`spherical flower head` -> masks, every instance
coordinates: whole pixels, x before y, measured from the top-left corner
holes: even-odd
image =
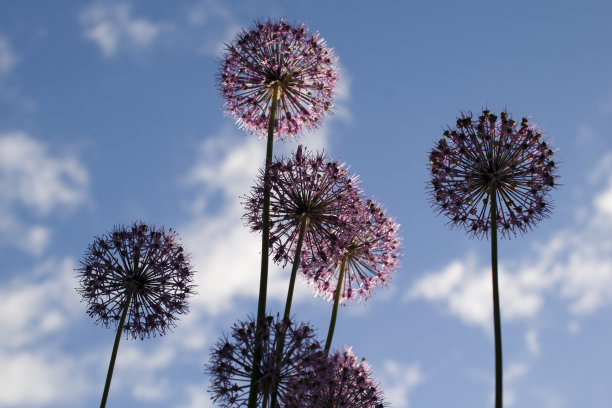
[[[340,232],[337,240],[338,244],[335,253],[335,257],[326,263],[314,264],[305,264],[300,270],[307,280],[314,285],[316,292],[329,300],[333,299],[337,286],[343,259],[345,264],[340,300],[344,302],[348,300],[367,300],[375,287],[386,287],[393,273],[399,268],[400,248],[399,225],[391,218],[387,216],[384,209],[375,201],[360,199],[358,215],[349,222],[350,227]]]
[[[240,127],[263,136],[267,135],[274,87],[278,87],[276,119],[274,125],[275,136],[279,139],[297,135],[301,129],[315,129],[331,107],[334,88],[338,80],[338,73],[335,65],[336,59],[332,51],[318,34],[309,34],[305,24],[290,25],[283,19],[278,21],[270,20],[256,23],[251,29],[240,32],[232,42],[226,45],[218,79],[220,90],[225,100],[226,113],[234,118]]]
[[[309,389],[306,394],[295,393],[294,398],[303,402],[301,406],[311,408],[382,408],[387,405],[384,401],[380,385],[376,380],[372,379],[370,366],[363,360],[358,362],[356,357],[351,348],[344,348],[343,352],[337,351],[332,353],[325,359],[319,360],[313,369],[321,383],[317,387]]]
[[[175,326],[177,315],[188,313],[187,299],[194,289],[192,283],[194,271],[189,263],[189,259],[175,233],[172,229],[166,230],[135,221],[130,227],[123,225],[115,226],[111,232],[95,238],[86,251],[77,270],[80,278],[80,287],[78,291],[88,304],[88,314],[107,327],[118,325],[129,291],[132,295],[123,330],[134,338],[141,338],[165,334],[166,330]]]
[[[557,184],[557,167],[553,158],[554,152],[550,146],[550,141],[544,139],[535,125],[530,125],[527,118],[523,118],[519,126],[505,111],[501,113],[500,119],[486,109],[475,121],[470,113],[460,115],[456,127],[445,131],[443,137],[429,155],[432,179],[429,188],[432,203],[436,211],[449,217],[451,227],[464,227],[470,236],[481,237],[487,235],[491,227],[490,191],[495,190],[498,229],[504,237],[509,237],[517,232],[524,233],[550,213],[549,193]]]
[[[350,175],[344,163],[329,160],[324,153],[309,151],[300,145],[296,152],[288,158],[274,160],[269,167],[270,193],[270,243],[275,262],[288,262],[294,258],[302,220],[306,217],[306,231],[302,246],[302,263],[327,262],[337,249],[337,241],[338,231],[349,229],[349,221],[358,214],[359,194],[357,178]],[[245,218],[253,231],[260,231],[262,227],[262,216],[264,189],[264,174],[262,169],[256,183],[244,203],[246,210]]]
[[[246,322],[239,321],[234,325],[230,335],[219,340],[212,352],[206,371],[211,377],[212,384],[209,390],[213,396],[213,400],[221,407],[227,408],[247,406],[253,365],[253,355],[255,346],[256,330],[262,331],[263,355],[259,378],[256,383],[258,390],[258,407],[266,408],[270,406],[274,390],[278,388],[277,400],[280,407],[298,408],[302,406],[289,396],[294,393],[304,393],[311,387],[315,380],[314,374],[310,368],[323,356],[320,345],[315,338],[316,332],[306,324],[285,324],[277,317],[267,316],[259,329],[252,317]],[[284,334],[283,354],[278,358],[276,354],[279,341]]]

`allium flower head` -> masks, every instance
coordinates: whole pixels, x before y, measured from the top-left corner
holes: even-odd
[[[350,175],[344,163],[329,160],[323,153],[313,153],[300,146],[290,158],[273,160],[269,169],[270,179],[270,240],[275,262],[288,262],[294,254],[302,217],[307,217],[307,232],[304,238],[302,253],[302,261],[309,264],[321,261],[327,262],[337,249],[338,231],[346,230],[350,221],[358,214],[359,194],[357,178]],[[250,195],[245,198],[246,213],[245,218],[253,231],[261,231],[264,187],[264,175],[262,170],[256,184],[251,190]]]
[[[268,21],[256,23],[250,30],[240,32],[231,44],[227,44],[220,70],[219,79],[220,89],[225,100],[226,113],[234,117],[239,125],[251,132],[265,135],[268,127],[274,85],[279,87],[278,102],[274,129],[278,139],[297,134],[302,128],[309,129],[315,128],[324,115],[331,107],[331,102],[338,75],[335,65],[336,59],[332,51],[318,34],[309,34],[305,24],[291,26],[282,19],[278,21]]]
[[[508,237],[518,231],[524,233],[550,212],[550,205],[548,201],[549,192],[556,186],[557,172],[556,164],[552,157],[554,153],[548,140],[544,140],[538,129],[525,118],[518,125],[505,111],[501,113],[500,120],[486,109],[475,121],[470,113],[461,114],[454,129],[447,129],[443,137],[429,155],[432,180],[429,186],[433,205],[437,212],[448,216],[452,227],[463,226],[471,236],[487,236],[490,229],[490,194],[493,186],[496,193],[498,228],[502,235]]]
[[[363,360],[359,363],[351,348],[344,348],[343,352],[337,351],[330,354],[326,359],[318,361],[313,368],[317,377],[321,382],[317,387],[308,389],[306,394],[294,393],[294,399],[302,401],[302,407],[315,408],[382,408],[386,405],[380,385],[376,380],[372,379],[370,366]]]
[[[118,325],[129,291],[133,292],[123,330],[134,338],[141,338],[165,334],[166,330],[175,326],[176,315],[188,313],[187,299],[192,291],[193,270],[189,262],[189,256],[184,251],[174,231],[147,225],[140,222],[136,222],[129,227],[122,225],[114,227],[110,233],[96,238],[86,251],[77,270],[80,278],[80,287],[78,291],[88,303],[87,313],[106,326]]]
[[[260,375],[256,385],[258,389],[258,407],[266,408],[270,406],[272,393],[278,386],[278,402],[280,407],[298,408],[303,406],[290,397],[294,392],[303,394],[314,384],[315,378],[311,369],[323,356],[320,345],[316,340],[314,330],[305,324],[290,324],[286,327],[278,317],[267,316],[260,329],[263,343],[263,356],[260,368]],[[212,384],[209,390],[213,395],[213,400],[224,408],[247,406],[253,366],[253,354],[255,346],[256,322],[251,318],[248,322],[237,322],[233,327],[230,335],[219,340],[212,352],[206,371],[211,377]],[[282,335],[285,337],[283,353],[279,360],[276,355],[277,347]]]
[[[335,258],[329,262],[316,265],[304,264],[301,270],[309,282],[315,286],[317,293],[331,301],[336,290],[343,258],[346,262],[340,299],[344,301],[352,299],[365,300],[372,294],[373,288],[386,286],[392,275],[399,267],[400,248],[399,225],[391,218],[387,217],[382,207],[373,200],[360,200],[358,216],[351,220],[350,227],[339,234],[340,249],[335,252]]]

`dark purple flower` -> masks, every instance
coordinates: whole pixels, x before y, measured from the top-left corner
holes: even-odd
[[[299,146],[295,154],[288,158],[274,160],[270,167],[270,242],[275,262],[288,262],[294,254],[302,219],[306,216],[306,231],[302,248],[302,254],[301,263],[310,264],[329,260],[337,248],[338,232],[348,228],[348,223],[358,214],[359,196],[356,177],[350,175],[344,163],[329,160],[323,153],[313,153]],[[264,176],[262,171],[244,204],[246,208],[245,218],[253,231],[261,231],[264,184]]]
[[[297,408],[302,406],[289,396],[295,393],[303,394],[314,384],[315,378],[311,367],[317,363],[323,356],[320,345],[316,340],[314,330],[305,324],[290,324],[286,328],[278,317],[267,316],[260,329],[262,332],[263,352],[259,378],[255,385],[258,391],[258,407],[266,408],[270,406],[274,390],[278,387],[278,399],[279,407]],[[209,390],[213,395],[212,399],[222,407],[245,407],[248,401],[253,365],[253,354],[255,346],[256,324],[251,317],[248,322],[238,322],[234,324],[231,334],[219,340],[212,352],[206,371],[211,377],[212,384]],[[279,340],[284,334],[284,347],[282,356],[278,358],[276,353]]]
[[[88,314],[107,327],[111,325],[117,326],[129,291],[133,292],[123,330],[133,337],[146,337],[165,334],[166,330],[175,326],[176,315],[188,313],[187,298],[192,292],[193,271],[188,258],[174,231],[147,225],[140,222],[136,222],[129,227],[123,225],[115,226],[110,233],[96,238],[86,251],[77,270],[80,278],[80,287],[78,291],[88,303]]]
[[[385,212],[380,205],[371,200],[361,200],[359,206],[359,215],[351,220],[349,228],[339,234],[338,240],[340,247],[335,253],[335,258],[326,263],[314,264],[304,264],[301,270],[309,282],[313,284],[317,293],[329,300],[333,298],[337,286],[343,259],[345,260],[345,266],[340,301],[352,299],[366,300],[371,294],[374,287],[383,287],[387,285],[391,275],[399,268],[400,247],[399,226],[393,219],[386,216]]]
[[[524,233],[549,214],[550,206],[548,199],[549,192],[556,186],[557,172],[556,164],[552,157],[554,153],[548,140],[543,140],[541,132],[524,117],[519,126],[504,110],[500,120],[485,109],[477,120],[473,120],[471,113],[461,114],[456,127],[445,131],[443,137],[429,155],[432,180],[428,188],[436,211],[449,217],[451,227],[464,227],[469,235],[480,237],[488,234],[490,227],[490,193],[493,185],[496,192],[498,230],[507,238],[518,231]]]
[[[386,405],[380,385],[376,380],[372,379],[370,367],[364,360],[358,362],[351,348],[345,348],[343,352],[337,351],[329,355],[326,359],[317,361],[316,365],[312,368],[320,382],[317,386],[306,390],[306,395],[299,392],[292,394],[295,401],[301,401],[300,406],[306,408],[382,408]]]
[[[239,126],[252,132],[265,135],[268,129],[273,85],[279,85],[279,92],[275,128],[275,136],[279,139],[297,134],[302,128],[311,129],[317,127],[320,120],[331,107],[331,102],[338,75],[335,65],[336,58],[318,34],[308,34],[305,24],[291,26],[282,19],[278,21],[270,20],[258,23],[249,30],[240,32],[231,44],[227,44],[219,76],[219,86],[225,100],[226,113],[235,118]]]

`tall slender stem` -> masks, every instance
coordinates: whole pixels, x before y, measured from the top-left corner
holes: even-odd
[[[296,251],[294,257],[290,279],[285,309],[283,319],[284,322],[288,322],[289,320],[296,277],[300,261],[300,257],[303,243],[303,240],[308,228],[309,224],[309,218],[307,214],[303,214],[301,218],[298,240],[296,246]]]
[[[274,123],[275,125],[279,88],[279,84],[275,82],[272,86],[272,98],[268,128],[266,158],[264,172],[264,196],[262,220],[262,233],[261,268],[259,294],[255,340],[255,347],[253,355],[253,370],[251,374],[251,382],[248,406],[250,408],[256,408],[257,392],[255,383],[258,379],[260,374],[260,365],[262,357],[262,327],[265,316],[268,274],[269,232],[270,187],[269,174],[269,167],[272,160],[274,133]]]
[[[502,408],[502,390],[503,386],[502,351],[501,328],[499,293],[498,286],[498,270],[497,247],[497,217],[496,192],[495,185],[492,186],[490,195],[491,199],[491,249],[492,271],[493,301],[494,326],[495,348],[495,371],[496,375],[495,386],[495,408]]]
[[[283,357],[285,338],[286,331],[290,323],[290,313],[298,267],[300,262],[300,258],[304,237],[307,231],[309,224],[309,218],[307,214],[302,214],[299,229],[299,233],[293,262],[288,291],[285,309],[282,322],[282,327],[275,354],[276,363],[279,364]],[[272,397],[271,408],[275,408],[277,404],[278,387],[273,392]]]
[[[117,330],[114,343],[105,384],[102,398],[100,408],[105,408],[107,400],[111,382],[115,363],[122,332],[124,324],[131,301],[132,295],[133,290],[128,290],[128,293]]]
[[[324,350],[328,353],[330,349],[335,327],[338,309],[343,282],[347,259],[346,256],[342,258],[336,291],[335,292],[334,301],[328,334]]]

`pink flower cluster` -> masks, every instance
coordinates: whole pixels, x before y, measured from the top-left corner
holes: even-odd
[[[278,104],[274,127],[276,138],[282,139],[288,136],[296,136],[301,129],[314,129],[330,109],[333,91],[338,80],[338,75],[333,52],[317,34],[308,34],[305,24],[301,24],[294,27],[282,20],[257,23],[253,28],[239,33],[233,42],[227,46],[220,70],[218,82],[225,101],[226,113],[234,117],[240,127],[265,136],[267,132],[273,91],[273,87],[278,86]]]
[[[308,217],[308,226],[301,252],[299,270],[309,283],[313,285],[317,293],[329,300],[333,298],[337,286],[341,261],[345,259],[345,268],[341,296],[341,300],[358,299],[368,299],[373,288],[385,286],[399,265],[400,242],[397,223],[387,216],[380,205],[364,198],[356,177],[350,175],[346,166],[338,161],[331,161],[321,153],[313,153],[300,146],[293,155],[285,159],[276,159],[270,166],[271,201],[270,220],[271,224],[270,239],[274,260],[286,264],[295,254],[297,238],[302,217]],[[244,204],[246,209],[245,218],[253,231],[260,231],[263,202],[264,177],[262,171]]]
[[[359,207],[359,215],[353,219],[349,226],[343,233],[339,248],[331,262],[315,264],[311,263],[305,263],[300,265],[301,272],[314,287],[318,294],[329,300],[333,298],[338,284],[341,264],[344,259],[345,267],[340,297],[340,301],[353,300],[365,300],[370,297],[374,288],[387,286],[393,274],[399,267],[400,248],[399,225],[391,218],[387,216],[384,209],[376,202],[362,198]],[[307,258],[311,255],[306,252],[303,257]]]

